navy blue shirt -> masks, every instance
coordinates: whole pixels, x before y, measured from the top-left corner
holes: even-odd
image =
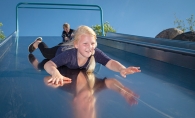
[[[66,42],[64,38],[67,37],[71,40],[72,40],[71,34],[75,31],[72,29],[70,29],[68,33],[65,31],[62,32],[62,42]]]
[[[83,66],[79,67],[77,59],[77,49],[75,48],[70,49],[63,51],[63,47],[59,47],[58,51],[56,52],[56,56],[52,59],[50,60],[53,61],[57,66],[58,67],[62,66],[64,65],[71,69],[87,69],[87,67],[90,59],[89,57],[87,61]],[[95,48],[95,55],[94,53],[95,62],[99,63],[105,66],[107,63],[111,58],[109,57],[99,49],[97,48]]]

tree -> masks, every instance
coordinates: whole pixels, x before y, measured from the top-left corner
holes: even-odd
[[[183,32],[187,31],[185,30],[194,31],[195,21],[193,18],[193,15],[191,15],[191,17],[186,19],[188,24],[188,27],[186,27],[185,22],[183,20],[179,20],[176,16],[175,14],[175,17],[176,21],[175,19],[174,24],[177,24],[177,28],[183,31]]]
[[[116,30],[108,23],[110,22],[106,22],[102,25],[104,25],[104,28],[105,36],[107,32],[116,32]],[[102,36],[102,34],[101,25],[97,25],[90,27],[95,31],[98,36]]]
[[[0,21],[0,40],[3,39],[5,39],[5,36],[2,30],[1,31],[1,26],[3,26],[3,25]]]

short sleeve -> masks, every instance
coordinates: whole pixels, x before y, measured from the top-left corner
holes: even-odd
[[[101,64],[105,66],[110,59],[111,61],[111,58],[107,56],[104,52],[97,48],[96,47],[94,57],[96,62]]]
[[[70,49],[68,50],[67,50],[57,55],[53,58],[50,60],[53,61],[56,65],[57,67],[64,66],[64,65],[72,69],[72,68],[75,69],[73,68],[78,68],[77,61],[76,62],[77,58],[75,58],[76,52],[76,50],[74,49]]]

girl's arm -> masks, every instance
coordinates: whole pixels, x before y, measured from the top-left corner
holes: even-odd
[[[61,84],[62,85],[64,80],[67,81],[71,81],[71,79],[66,77],[62,76],[58,70],[56,64],[52,61],[51,60],[49,61],[46,63],[45,62],[44,68],[46,71],[48,73],[52,76],[51,79],[48,80],[48,82],[51,82],[55,84]]]
[[[126,77],[126,75],[135,73],[136,72],[141,72],[141,71],[140,69],[139,71],[140,67],[129,67],[127,68],[119,62],[115,60],[111,59],[111,61],[110,59],[106,65],[106,67],[110,69],[111,70],[118,72],[120,72],[121,76]]]

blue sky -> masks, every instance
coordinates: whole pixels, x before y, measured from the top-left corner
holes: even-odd
[[[103,22],[108,21],[118,33],[121,33],[135,35],[149,37],[154,37],[160,32],[165,29],[176,27],[177,26],[173,24],[175,19],[174,14],[181,20],[186,21],[186,18],[189,18],[193,14],[195,19],[195,0],[22,0],[24,1],[16,0],[1,0],[0,5],[0,20],[3,24],[2,30],[3,30],[6,37],[16,30],[16,5],[20,2],[28,2],[33,3],[37,2],[42,3],[53,3],[74,4],[78,4],[99,5],[103,10]],[[20,36],[60,36],[62,31],[62,24],[66,22],[70,23],[71,28],[75,29],[80,25],[86,25],[90,26],[100,24],[99,12],[95,11],[88,11],[66,10],[62,10],[24,9],[20,8],[18,16],[19,18],[19,31]]]

